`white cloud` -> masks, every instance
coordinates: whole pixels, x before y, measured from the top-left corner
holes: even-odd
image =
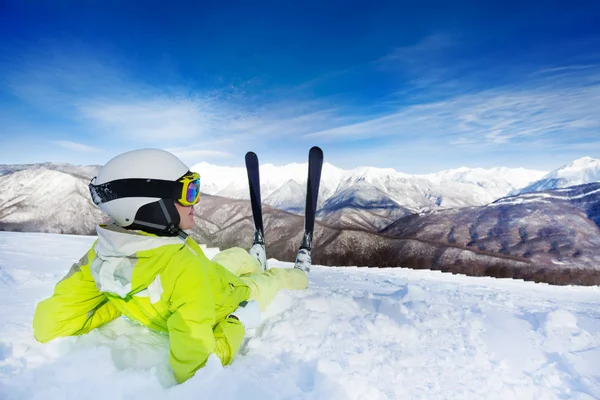
[[[153,99],[136,99],[123,102],[119,100],[113,101],[109,99],[96,100],[82,105],[79,108],[82,116],[90,120],[104,131],[109,131],[119,134],[125,134],[144,141],[152,141],[168,139],[193,139],[209,134],[217,118],[211,111],[206,110],[207,105],[198,100],[181,98],[181,99],[157,96]]]
[[[301,101],[276,99],[266,103],[230,94],[232,89],[201,91],[178,87],[156,87],[140,82],[111,58],[97,54],[79,53],[70,55],[59,53],[34,52],[20,61],[17,67],[11,66],[4,80],[5,86],[23,102],[62,118],[90,135],[96,135],[114,143],[127,140],[129,146],[176,147],[191,142],[221,139],[233,139],[229,146],[241,146],[249,142],[263,142],[273,138],[292,137],[339,124],[346,120],[326,102],[315,100]]]

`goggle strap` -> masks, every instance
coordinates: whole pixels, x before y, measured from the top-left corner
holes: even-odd
[[[136,197],[179,198],[182,188],[182,183],[171,181],[146,179],[132,178],[112,181],[97,185],[90,183],[89,186],[93,195],[94,203],[98,204],[104,203],[121,198]]]

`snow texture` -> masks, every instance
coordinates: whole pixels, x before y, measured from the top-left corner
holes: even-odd
[[[455,276],[438,272],[403,269],[329,268],[313,266],[307,291],[280,293],[263,315],[263,322],[231,365],[223,368],[216,359],[210,359],[206,367],[182,385],[175,385],[168,363],[168,338],[122,318],[83,336],[57,339],[47,344],[37,343],[32,336],[31,321],[36,302],[52,294],[53,286],[92,243],[94,237],[45,234],[0,232],[0,398],[5,400],[42,399],[182,399],[191,398],[238,399],[581,399],[600,399],[600,287],[560,287],[509,280]],[[291,267],[291,263],[283,263],[270,259],[269,266]],[[206,249],[207,255],[214,255],[217,249]]]

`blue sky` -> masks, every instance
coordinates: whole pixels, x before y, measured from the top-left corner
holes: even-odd
[[[242,166],[245,152],[253,149],[264,163],[304,162],[310,146],[321,145],[328,162],[345,169],[361,166],[390,167],[407,173],[426,173],[463,166],[474,167],[506,166],[550,170],[581,156],[600,157],[600,1],[481,2],[323,1],[185,2],[117,2],[29,2],[1,0],[0,9],[0,164],[53,161],[77,164],[101,164],[122,151],[145,147],[169,148],[190,165],[203,161],[221,165]]]

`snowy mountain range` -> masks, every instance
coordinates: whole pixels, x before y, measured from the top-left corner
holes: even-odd
[[[511,193],[556,185],[566,185],[599,180],[600,161],[585,157],[549,173],[534,170],[502,168],[482,169],[459,168],[426,175],[410,175],[387,169],[363,167],[352,170],[343,170],[328,163],[324,163],[319,200],[318,218],[332,227],[379,231],[400,218],[411,214],[450,208],[485,205]],[[99,166],[75,166],[67,164],[45,163],[29,165],[0,165],[0,229],[79,233],[91,233],[97,221],[104,217],[89,199],[87,183],[98,172]],[[306,172],[306,164],[289,164],[282,167],[264,163],[261,167],[261,187],[263,203],[288,212],[301,214],[304,208]],[[202,177],[202,191],[208,194],[235,199],[248,199],[247,176],[244,168],[223,167],[200,163],[190,169],[200,172]]]
[[[460,168],[427,175],[410,175],[390,169],[363,167],[345,171],[326,162],[323,167],[321,186],[319,194],[319,207],[325,214],[329,214],[337,209],[337,204],[347,204],[348,199],[356,197],[363,199],[358,202],[364,206],[383,204],[395,204],[413,212],[417,212],[430,209],[445,208],[487,204],[514,191],[518,190],[546,175],[547,171],[528,170],[520,168],[493,168],[489,169],[473,168]],[[291,164],[283,166],[265,164],[260,166],[262,199],[265,204],[291,212],[302,212],[304,205],[305,184],[307,177],[307,164]],[[247,178],[245,168],[220,167],[204,163],[194,165],[191,169],[201,173],[203,192],[214,195],[237,199],[248,199]]]
[[[595,177],[587,168],[580,168],[577,175],[568,165],[550,174],[533,171],[499,168],[490,170],[474,169],[458,169],[430,175],[405,175],[392,170],[369,168],[345,171],[326,164],[323,173],[323,196],[315,238],[318,250],[314,255],[315,262],[325,265],[411,266],[478,275],[485,274],[513,276],[562,283],[572,281],[591,282],[587,276],[599,262],[600,184],[596,183],[544,192],[528,193],[505,197],[506,193],[526,186],[533,178],[551,175],[562,176],[561,169],[571,169],[570,179],[577,182]],[[95,224],[108,220],[90,200],[87,185],[99,167],[80,167],[62,164],[38,164],[0,167],[0,230],[87,234],[94,234]],[[244,169],[226,168],[205,165],[193,169],[202,171],[204,188],[220,195],[204,195],[194,213],[198,224],[191,234],[201,242],[224,248],[235,246],[250,247],[253,229],[249,201],[244,199],[247,186]],[[289,176],[266,164],[261,171],[263,193],[278,207],[263,205],[266,237],[270,255],[286,261],[293,260],[303,229],[303,217],[293,212],[301,211],[304,198],[303,178],[307,166],[295,164],[281,167]],[[530,272],[533,265],[553,268],[558,265],[573,269],[584,268],[575,278],[563,277],[561,272],[537,274]],[[241,197],[237,199],[220,196],[226,193]],[[574,165],[595,165],[577,160]],[[286,203],[293,198],[297,203]]]
[[[569,171],[568,178],[561,181],[565,186],[598,181],[597,165],[600,161],[585,157],[549,173],[542,171],[501,167],[488,169],[464,167],[440,172],[435,174],[411,175],[387,169],[364,167],[351,170],[342,170],[328,163],[324,164],[319,200],[318,218],[330,226],[343,229],[363,229],[371,231],[379,231],[400,218],[411,214],[443,209],[485,205],[510,194],[518,193],[523,189],[542,185],[542,181],[554,175],[567,177],[565,170]],[[261,168],[261,187],[263,202],[276,208],[295,213],[302,213],[304,206],[306,174],[306,164],[291,164],[281,167],[265,163]],[[203,191],[210,194],[237,199],[248,199],[248,194],[245,168],[220,167],[200,162],[191,168],[202,175]]]

